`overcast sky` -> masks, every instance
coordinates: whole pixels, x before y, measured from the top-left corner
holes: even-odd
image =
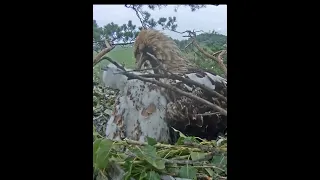
[[[151,15],[156,21],[161,17],[165,17],[174,16],[177,18],[177,25],[178,23],[177,31],[184,31],[189,29],[202,30],[206,32],[214,30],[222,34],[227,35],[227,5],[221,5],[217,6],[209,5],[205,8],[192,12],[189,7],[180,6],[177,12],[174,12],[174,5],[168,5],[167,7],[160,10],[156,8],[154,11],[147,8],[145,8]],[[93,19],[96,20],[99,26],[103,26],[109,23],[113,22],[119,25],[126,24],[130,19],[134,25],[141,26],[141,24],[138,18],[133,10],[125,7],[124,5],[93,5]],[[175,39],[184,39],[181,34],[165,30],[164,32],[168,35]]]

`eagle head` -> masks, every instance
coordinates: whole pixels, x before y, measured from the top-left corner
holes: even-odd
[[[158,62],[153,59],[147,55],[147,52],[155,56],[160,62],[165,69],[172,72],[181,73],[186,72],[188,68],[192,64],[184,57],[183,57],[182,53],[175,42],[167,36],[159,31],[152,29],[143,29],[138,35],[135,41],[133,49],[135,60],[136,58],[136,68],[141,69],[145,66],[145,62],[148,61],[150,65],[154,68],[158,66]]]

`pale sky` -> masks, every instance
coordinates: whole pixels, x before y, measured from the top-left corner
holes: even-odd
[[[214,30],[222,34],[227,35],[227,5],[218,5],[220,6],[207,5],[207,7],[191,12],[190,7],[180,6],[177,12],[174,12],[175,5],[168,5],[168,6],[159,10],[156,7],[154,11],[146,7],[144,10],[146,10],[151,14],[151,18],[153,18],[157,21],[160,17],[164,17],[175,16],[178,26],[176,30],[180,32],[187,30],[203,30],[204,32],[208,32]],[[126,24],[130,19],[134,25],[141,26],[141,24],[134,10],[127,8],[123,5],[93,5],[93,19],[96,20],[99,26],[103,26],[109,23],[113,22],[119,25]],[[164,32],[168,35],[175,39],[185,39],[181,34],[166,30]],[[160,25],[157,29],[161,30]]]

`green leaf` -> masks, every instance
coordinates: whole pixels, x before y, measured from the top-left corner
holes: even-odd
[[[199,152],[191,152],[190,154],[193,161],[195,161],[199,159],[203,159],[206,155],[205,153]]]
[[[184,140],[184,142],[191,142],[199,144],[200,142],[195,138],[197,137],[186,137]]]
[[[184,178],[195,179],[196,177],[197,169],[193,168],[195,167],[189,166],[183,166],[179,171],[179,177]]]
[[[159,169],[164,169],[165,167],[165,162],[158,157],[156,152],[156,148],[152,146],[148,145],[142,148],[142,149],[144,156],[145,154],[145,159],[152,165],[156,168]]]
[[[178,145],[183,145],[184,143],[184,141],[185,137],[182,137],[180,136],[175,144]]]
[[[147,175],[147,179],[150,180],[160,180],[160,175],[154,171],[149,171]]]
[[[183,145],[185,141],[186,142],[193,142],[199,144],[199,141],[194,137],[190,137],[180,136],[176,143],[176,145]]]
[[[172,127],[171,127],[175,132],[179,132],[179,136],[182,137],[186,138],[186,137],[183,133],[176,129]]]
[[[155,146],[153,145],[157,144],[157,141],[155,139],[148,137],[147,138],[148,145]]]
[[[101,135],[97,132],[93,132],[93,137],[94,135],[95,139],[99,136]]]
[[[156,149],[155,147],[148,145],[146,145],[146,146],[132,150],[136,153],[135,154],[140,158],[138,159],[143,159],[147,161],[149,163],[156,168],[160,170],[165,168],[165,163],[158,155],[157,157]]]
[[[227,161],[226,157],[222,156],[224,155],[216,155],[218,156],[214,156],[212,160],[212,164],[216,166],[217,166],[221,165],[219,166],[224,165],[228,162]]]
[[[146,174],[145,170],[140,174],[139,179],[140,180],[142,180],[147,177],[147,172]]]
[[[124,179],[126,180],[130,179],[131,174],[132,170],[133,163],[131,162],[133,161],[126,161],[124,167],[125,165],[126,171]]]
[[[227,167],[226,169],[227,165],[227,157],[225,157],[222,155],[217,155],[219,156],[214,156],[212,160],[212,163],[213,165],[218,167],[226,171]],[[216,169],[214,170],[218,173],[222,172],[220,171],[222,170]]]
[[[98,139],[94,141],[93,144],[93,163],[96,163],[96,154],[102,139]]]
[[[214,172],[211,168],[205,168],[205,169],[211,178],[212,176],[213,178]]]
[[[99,169],[103,169],[107,167],[108,163],[109,157],[111,150],[113,142],[114,141],[112,141],[108,139],[103,139],[100,143],[99,147],[97,151],[96,158],[96,164]]]

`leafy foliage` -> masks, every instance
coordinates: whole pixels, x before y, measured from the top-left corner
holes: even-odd
[[[155,143],[154,139],[148,137],[148,143],[142,143],[135,141],[128,140],[120,141],[113,141],[96,136],[94,136],[93,148],[93,167],[96,172],[101,172],[107,177],[109,163],[115,163],[124,169],[126,173],[125,174],[124,179],[129,179],[131,178],[144,180],[149,179],[160,179],[160,176],[164,174],[169,174],[176,177],[195,179],[198,177],[213,177],[215,178],[227,176],[226,165],[226,157],[227,139],[222,138],[219,142],[215,141],[198,140],[196,144],[191,145],[185,144],[196,137],[187,137],[181,133],[181,137],[180,144],[171,145],[167,144]],[[211,155],[214,150],[214,156]],[[94,131],[94,135],[98,133]]]

